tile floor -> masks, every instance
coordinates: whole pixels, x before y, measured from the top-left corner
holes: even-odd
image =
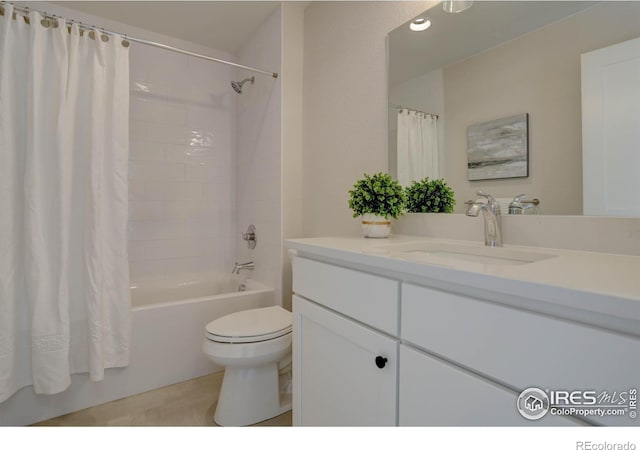
[[[222,380],[223,372],[220,372],[129,397],[89,408],[35,424],[35,426],[216,426],[213,420],[217,399]],[[260,423],[255,426],[291,426],[292,420],[291,411],[282,415]]]

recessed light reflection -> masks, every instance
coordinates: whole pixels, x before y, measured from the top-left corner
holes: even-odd
[[[412,21],[410,25],[409,26],[412,31],[423,31],[428,29],[431,25],[431,21],[428,19],[424,17],[419,17]]]

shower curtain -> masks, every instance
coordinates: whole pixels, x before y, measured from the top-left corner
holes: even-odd
[[[36,393],[53,394],[65,390],[70,385],[70,373],[89,372],[91,380],[102,380],[105,368],[127,366],[129,361],[130,311],[127,247],[128,109],[128,53],[118,37],[110,36],[106,43],[97,29],[93,39],[72,23],[70,33],[63,19],[58,19],[58,26],[48,25],[37,12],[29,12],[30,25],[19,15],[12,20],[12,5],[5,5],[6,11],[0,18],[0,403],[20,388],[32,384]]]
[[[413,181],[419,181],[426,177],[433,179],[440,178],[438,152],[437,116],[407,109],[399,109],[397,115],[397,127],[398,131],[397,142],[398,181],[401,185],[408,186]]]

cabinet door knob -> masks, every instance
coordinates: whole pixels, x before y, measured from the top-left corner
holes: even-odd
[[[377,356],[375,359],[375,363],[377,367],[381,369],[384,368],[388,360],[386,357],[381,356]]]

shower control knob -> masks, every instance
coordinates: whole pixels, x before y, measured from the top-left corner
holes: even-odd
[[[377,356],[375,359],[375,363],[378,368],[381,369],[385,367],[387,362],[388,362],[388,359],[382,356]]]
[[[241,232],[241,236],[243,240],[247,241],[248,248],[250,249],[254,249],[256,245],[256,229],[255,227],[252,223],[248,228],[246,233]]]

